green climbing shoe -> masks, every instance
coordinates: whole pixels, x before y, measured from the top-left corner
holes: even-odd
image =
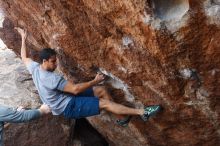
[[[119,126],[126,127],[128,126],[128,124],[130,121],[132,117],[133,116],[128,116],[123,119],[118,119],[116,122]]]
[[[154,105],[150,106],[146,106],[144,109],[144,113],[145,114],[141,115],[141,117],[143,121],[147,121],[149,118],[157,113],[161,110],[161,106],[159,105]]]

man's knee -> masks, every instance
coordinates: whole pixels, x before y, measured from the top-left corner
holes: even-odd
[[[106,99],[101,98],[99,101],[99,105],[100,109],[105,109],[109,107],[110,103],[110,101]]]
[[[106,88],[103,86],[97,86],[93,88],[94,94],[95,96],[100,97],[106,96],[108,94]]]

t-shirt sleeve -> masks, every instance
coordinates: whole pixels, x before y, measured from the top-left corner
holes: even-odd
[[[59,89],[57,90],[63,91],[65,86],[67,82],[67,80],[63,78],[64,77],[58,74],[54,74],[53,81],[53,88],[55,89]]]
[[[27,68],[30,74],[32,74],[34,70],[38,65],[39,67],[39,63],[35,62],[36,61],[31,60],[29,64],[28,63]]]

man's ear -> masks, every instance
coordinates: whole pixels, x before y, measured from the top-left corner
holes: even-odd
[[[48,60],[45,59],[43,59],[42,63],[44,63]]]

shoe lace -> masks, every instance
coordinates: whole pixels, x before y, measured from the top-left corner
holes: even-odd
[[[145,109],[145,114],[149,115],[151,112],[155,111],[155,109],[151,107],[149,107]]]

